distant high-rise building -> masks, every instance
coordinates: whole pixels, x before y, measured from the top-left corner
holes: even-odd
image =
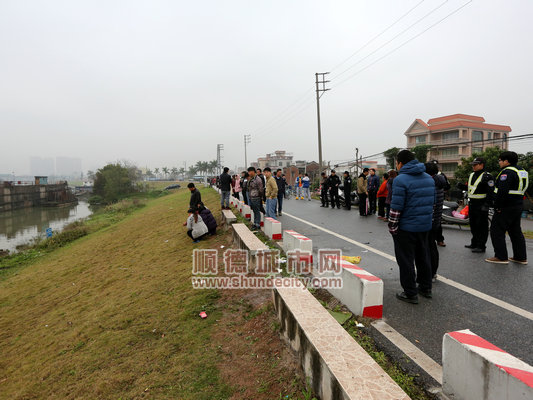
[[[56,157],[56,175],[63,176],[67,176],[80,175],[82,172],[82,163],[80,158],[64,157]]]
[[[55,174],[54,158],[48,158],[36,156],[32,156],[30,159],[30,174],[36,176],[50,176]]]

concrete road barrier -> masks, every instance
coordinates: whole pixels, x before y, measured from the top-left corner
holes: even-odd
[[[345,305],[355,314],[376,319],[381,319],[383,315],[383,289],[384,285],[382,280],[360,267],[344,260],[336,261],[330,258],[330,262],[333,264],[332,268],[328,268],[328,272],[324,272],[324,276],[339,276],[342,280],[342,288],[331,288],[327,290]],[[338,270],[339,273],[333,272]]]
[[[297,352],[300,363],[315,393],[323,400],[360,400],[364,399],[395,400],[408,400],[409,397],[392,379],[329,313],[308,290],[302,288],[287,288],[284,283],[280,288],[273,290],[273,300],[276,312],[280,322],[280,331],[291,347]]]
[[[249,264],[248,263],[251,272],[255,269],[256,255],[258,250],[268,250],[268,246],[267,246],[257,238],[254,234],[245,224],[241,223],[235,223],[231,226],[233,230],[233,239],[234,243],[238,248],[248,250]]]
[[[251,218],[251,210],[250,206],[247,205],[243,202],[241,209],[242,210],[241,213],[244,218],[249,219]]]
[[[302,235],[295,231],[291,230],[284,230],[283,233],[283,242],[282,246],[285,251],[298,250],[308,252],[310,257],[309,262],[312,263],[313,261],[313,249],[312,240],[303,235]]]
[[[452,399],[461,400],[500,400],[533,399],[533,367],[504,351],[469,330],[463,330],[445,334],[443,340],[443,393]]]
[[[260,212],[261,219],[260,220],[260,226],[263,227],[264,225],[264,218],[265,218],[263,213]],[[254,213],[251,209],[250,213],[251,217],[250,218],[253,223],[254,219]]]
[[[233,223],[235,223],[237,219],[236,217],[231,210],[222,210],[222,219],[224,223],[225,226],[228,227]]]
[[[264,223],[264,231],[267,236],[271,239],[277,241],[282,239],[282,226],[281,222],[275,219],[270,217],[266,217]]]

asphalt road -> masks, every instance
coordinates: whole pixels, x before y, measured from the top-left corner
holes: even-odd
[[[533,366],[533,321],[438,280],[433,286],[433,300],[420,297],[418,306],[396,300],[395,293],[401,290],[398,267],[395,262],[293,218],[289,214],[394,256],[393,243],[386,224],[374,216],[360,217],[357,206],[350,211],[342,209],[321,208],[318,201],[292,200],[284,200],[283,209],[284,215],[279,218],[284,229],[292,229],[312,239],[314,253],[320,248],[341,249],[344,255],[363,257],[360,266],[384,280],[384,320],[434,360],[441,364],[443,335],[447,332],[468,329]],[[525,266],[512,263],[500,265],[486,263],[483,258],[494,256],[489,238],[486,254],[474,254],[463,246],[470,243],[470,234],[468,230],[444,226],[445,248],[439,247],[440,265],[437,274],[533,313],[533,240],[526,240],[528,257],[531,265]],[[508,240],[508,250],[512,256],[511,244]]]

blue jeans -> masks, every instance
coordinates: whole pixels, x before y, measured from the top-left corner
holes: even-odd
[[[261,201],[263,201],[259,198],[250,198],[249,200],[249,204],[253,213],[254,217],[253,226],[260,227],[261,218],[260,209]]]
[[[230,191],[222,191],[221,194],[221,208],[225,207],[229,207],[229,205]]]
[[[275,219],[276,215],[276,210],[277,200],[276,198],[272,199],[267,198],[266,201],[266,217],[270,217]]]
[[[302,188],[303,190],[303,195],[307,200],[311,200],[310,193],[310,188],[308,187],[304,187]]]

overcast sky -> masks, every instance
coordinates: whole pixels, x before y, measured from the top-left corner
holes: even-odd
[[[201,160],[215,160],[217,143],[224,144],[224,165],[244,166],[243,134],[253,135],[248,150],[248,161],[281,148],[293,153],[296,159],[318,160],[316,114],[313,85],[316,72],[331,71],[331,89],[321,99],[324,160],[346,160],[352,158],[356,146],[364,156],[405,144],[404,133],[415,118],[427,119],[455,113],[482,115],[488,122],[511,125],[514,134],[532,133],[533,0],[476,0],[380,61],[372,63],[460,7],[469,0],[376,0],[356,1],[268,0],[140,1],[90,0],[38,1],[0,0],[0,173],[29,174],[29,155],[82,157],[84,170],[97,168],[112,160],[127,159],[145,167],[180,167]],[[409,11],[405,17],[339,67],[341,63]],[[520,152],[533,149],[533,140],[510,146]],[[443,3],[441,7],[394,40],[397,35]],[[355,64],[347,73],[335,76]]]

